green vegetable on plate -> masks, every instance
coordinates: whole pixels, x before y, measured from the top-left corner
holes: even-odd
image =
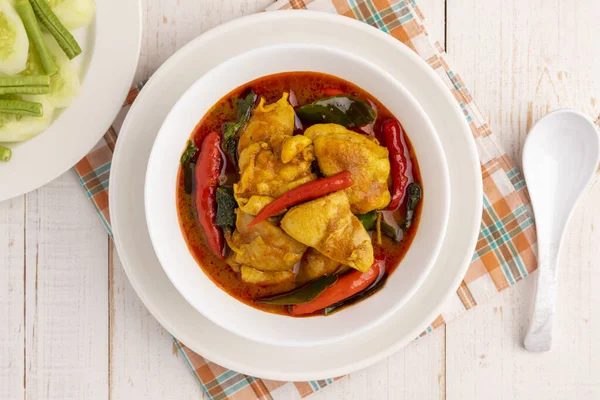
[[[73,30],[88,26],[94,18],[96,7],[94,0],[47,0],[52,10],[68,30]]]
[[[79,55],[82,51],[79,45],[72,35],[65,27],[54,13],[46,0],[28,0],[35,14],[39,20],[47,29],[56,40],[58,44],[69,58],[72,59]]]
[[[224,230],[230,227],[235,228],[236,215],[234,211],[238,206],[237,202],[234,197],[233,188],[228,186],[219,186],[216,191],[216,199],[217,207],[216,224]]]
[[[32,75],[28,76],[0,77],[0,95],[7,94],[46,94],[50,92],[50,77],[46,75]]]
[[[16,0],[15,8],[21,18],[29,39],[36,51],[42,65],[45,73],[49,75],[56,73],[58,69],[51,54],[50,53],[44,40],[42,32],[31,4],[28,0]]]
[[[9,99],[0,99],[0,113],[8,113],[13,114],[39,117],[43,116],[43,109],[42,104],[38,103],[21,100]]]
[[[311,282],[296,290],[283,294],[264,298],[256,300],[256,302],[261,304],[284,305],[291,305],[308,303],[316,298],[337,281],[338,277],[336,274],[322,276]]]
[[[358,127],[370,124],[374,122],[377,115],[375,110],[366,102],[352,96],[344,95],[339,95],[320,99],[312,103],[303,106],[296,109],[296,113],[302,122],[313,124],[322,123],[333,123],[341,125],[348,128]]]
[[[32,103],[39,103],[43,112],[43,116],[38,114],[34,115],[23,113],[19,115],[8,109],[4,112],[0,112],[0,142],[22,142],[35,136],[49,127],[52,121],[54,113],[54,108],[48,99],[48,95],[23,95],[19,96],[18,100],[10,100],[18,98],[13,95],[8,96],[14,96],[9,99],[4,99],[4,101],[22,101]]]
[[[12,154],[12,153],[11,149],[8,148],[0,145],[0,161],[5,162],[6,162],[10,161]]]
[[[6,0],[0,0],[0,35],[2,39],[0,42],[0,73],[5,74],[16,74],[25,69],[27,65],[27,59],[30,46],[28,37],[22,21],[15,9],[12,1]]]

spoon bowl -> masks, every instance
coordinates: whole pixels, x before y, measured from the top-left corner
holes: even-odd
[[[537,285],[532,320],[523,345],[530,351],[549,351],[552,344],[552,329],[556,303],[558,261],[559,251],[566,227],[578,200],[590,182],[597,168],[600,157],[600,138],[593,122],[585,115],[577,111],[564,109],[550,113],[536,123],[531,129],[526,140],[523,152],[523,170],[535,214],[538,244],[538,254],[539,260]]]

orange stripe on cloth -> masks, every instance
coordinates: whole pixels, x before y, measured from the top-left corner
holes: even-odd
[[[306,2],[302,0],[290,0],[290,5],[295,9],[305,9],[306,7]]]
[[[467,271],[464,278],[464,283],[468,284],[488,274],[488,272],[484,265],[480,259],[477,259],[472,262]]]
[[[432,322],[431,326],[433,329],[437,329],[437,328],[442,326],[446,323],[445,322],[444,318],[440,315]]]
[[[314,390],[310,384],[311,383],[305,382],[293,382],[293,383],[301,397],[304,398],[308,396],[313,393],[314,393]]]
[[[266,381],[261,379],[257,379],[251,382],[250,386],[253,391],[255,396],[259,399],[272,399],[270,392],[277,388],[275,387],[271,389],[266,386]],[[284,385],[287,382],[280,382],[280,386]]]
[[[464,280],[463,280],[460,285],[457,291],[457,294],[466,310],[468,310],[472,308],[477,305],[477,303]]]
[[[355,19],[354,14],[350,6],[347,1],[348,0],[332,0],[332,4],[333,4],[338,14]]]

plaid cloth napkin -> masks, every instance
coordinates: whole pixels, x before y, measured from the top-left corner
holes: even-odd
[[[444,81],[458,102],[469,124],[478,148],[482,170],[484,197],[481,231],[471,265],[453,300],[448,303],[442,313],[427,329],[423,335],[514,284],[534,271],[537,267],[535,247],[536,238],[529,200],[523,178],[513,162],[497,144],[487,124],[459,76],[450,69],[441,45],[432,43],[423,24],[423,16],[414,0],[278,0],[266,10],[295,9],[309,9],[336,13],[365,22],[393,36],[422,56]],[[304,398],[332,384],[335,379],[306,382],[281,382],[259,379],[228,370],[205,359],[174,339],[182,355],[210,398],[216,400],[240,400]],[[111,234],[108,210],[108,182],[112,153],[120,125],[117,121],[104,138],[74,169],[106,228]],[[121,121],[143,85],[139,84],[131,90],[118,121]]]

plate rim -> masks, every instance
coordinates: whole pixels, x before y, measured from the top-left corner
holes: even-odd
[[[117,249],[123,262],[123,267],[134,289],[146,306],[159,322],[180,339],[192,350],[225,367],[244,373],[265,378],[283,380],[309,380],[342,375],[367,366],[388,356],[411,341],[438,316],[442,308],[458,287],[469,265],[472,255],[471,251],[459,257],[461,266],[448,289],[431,312],[419,319],[424,321],[411,331],[414,335],[407,334],[385,349],[353,363],[324,371],[300,373],[296,372],[288,373],[280,371],[276,366],[260,371],[255,370],[251,367],[222,357],[211,349],[205,348],[192,340],[192,336],[180,332],[169,323],[163,315],[157,315],[157,310],[148,306],[149,302],[145,292],[140,288],[128,266],[128,255],[124,250],[120,240],[118,219],[113,217],[113,227]],[[154,86],[167,68],[175,64],[191,50],[205,42],[215,39],[221,32],[239,28],[251,23],[266,23],[270,20],[284,17],[308,20],[331,22],[342,24],[367,32],[381,40],[386,40],[406,56],[411,58],[434,80],[450,105],[447,112],[452,112],[467,143],[472,171],[478,176],[474,183],[474,194],[479,194],[473,200],[477,210],[482,210],[482,186],[480,165],[474,139],[458,105],[445,85],[432,69],[417,55],[400,42],[380,31],[360,22],[340,16],[314,11],[305,11],[301,13],[291,11],[279,11],[276,16],[272,13],[263,13],[247,16],[216,27],[204,33],[183,47],[164,63],[150,80],[140,94],[141,97]],[[468,247],[474,250],[479,232],[480,212],[473,214],[473,218],[469,231]],[[134,102],[121,131],[126,132],[138,108]],[[119,140],[115,152],[115,167],[119,161]],[[111,204],[115,204],[115,190],[110,190]]]
[[[92,51],[85,60],[87,71],[81,83],[83,93],[85,89],[87,103],[83,104],[76,102],[63,110],[46,130],[39,135],[17,145],[10,163],[0,166],[0,176],[14,176],[0,191],[0,202],[17,197],[42,187],[66,172],[87,155],[98,143],[110,127],[121,109],[134,78],[140,57],[143,27],[142,16],[142,0],[130,0],[125,8],[120,0],[102,0],[97,6],[97,14],[105,18],[101,29],[96,18],[87,30],[93,30],[94,40],[90,47]],[[135,33],[135,39],[129,34],[135,42],[131,49],[126,41],[120,41],[124,44],[120,54],[135,54],[132,58],[121,58],[123,66],[111,67],[111,71],[118,70],[121,74],[121,79],[113,78],[119,81],[112,86],[110,97],[104,99],[102,108],[104,117],[99,120],[96,110],[95,96],[91,94],[93,89],[86,89],[86,82],[93,80],[103,80],[106,76],[99,78],[90,75],[91,71],[106,71],[106,63],[115,63],[114,58],[99,57],[100,52],[105,55],[114,52],[114,48],[106,48],[107,43],[102,42],[103,47],[98,45],[99,29],[116,37],[121,35],[115,31],[113,20],[106,18],[117,10],[121,13],[124,29]],[[76,137],[78,144],[65,152],[60,143],[50,143],[42,137],[48,131],[59,130],[80,132],[84,129],[88,134]],[[48,148],[60,152],[60,156],[43,158],[40,154],[49,153],[35,148]],[[24,168],[21,163],[13,167],[18,161],[20,156],[30,164],[32,158],[37,160],[38,166]],[[93,118],[81,118],[81,112]],[[27,153],[35,152],[36,158]],[[14,167],[19,171],[16,175],[10,175],[15,173]],[[126,15],[122,15],[124,10],[129,10]],[[112,45],[114,40],[106,38]],[[60,137],[66,136],[59,132]],[[105,81],[99,85],[106,85]],[[53,165],[52,169],[47,167]]]

